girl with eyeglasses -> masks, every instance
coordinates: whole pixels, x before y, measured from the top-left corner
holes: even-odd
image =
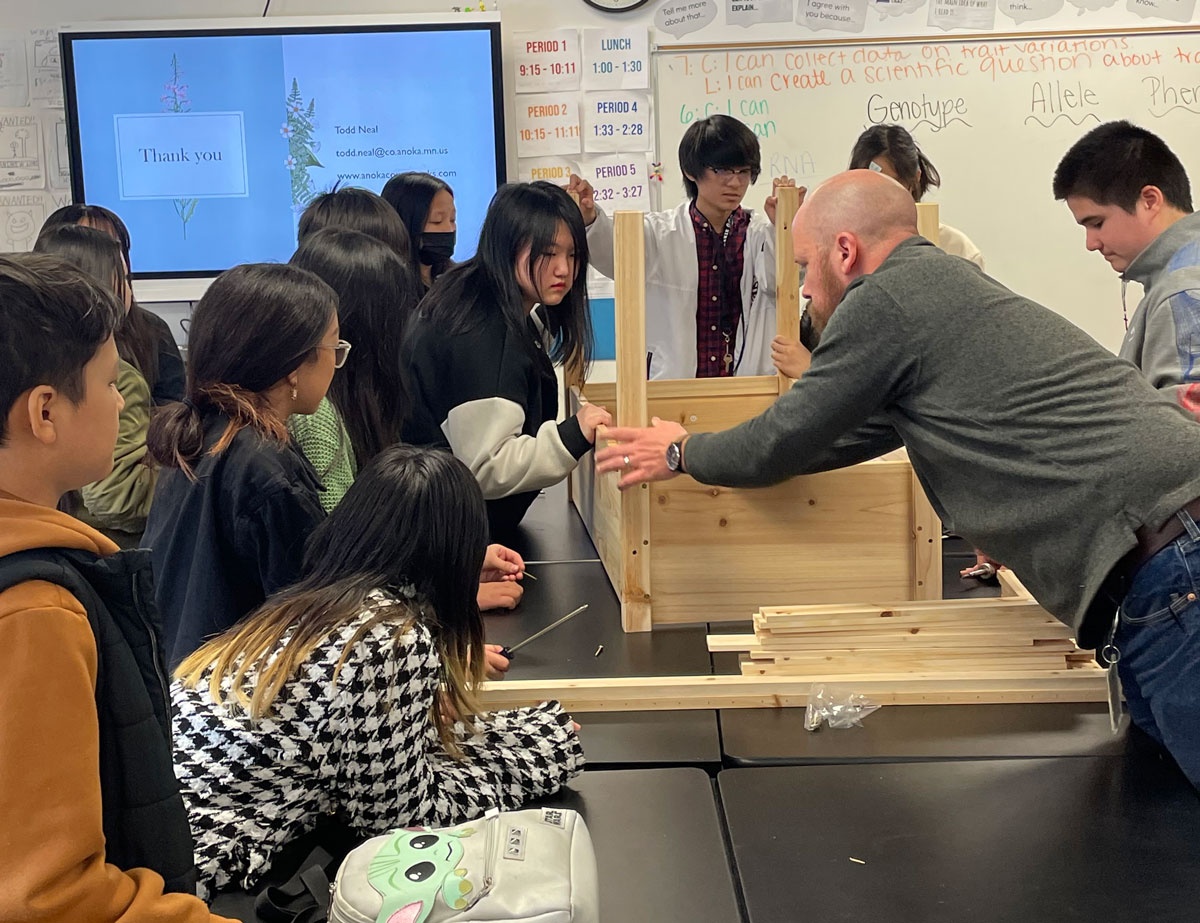
[[[346,360],[350,345],[340,339],[336,292],[314,274],[289,265],[251,264],[235,267],[215,279],[194,310],[189,337],[189,366],[186,399],[161,410],[151,423],[148,444],[151,455],[162,467],[144,538],[152,557],[168,661],[173,665],[217,633],[226,629],[299,576],[304,541],[324,516],[316,472],[294,444],[285,425],[289,415],[314,413],[330,386],[336,368]]]
[[[345,495],[357,472],[385,447],[400,441],[400,347],[405,324],[416,303],[416,292],[403,285],[404,269],[400,260],[386,245],[362,232],[329,226],[305,237],[289,264],[312,272],[332,287],[339,299],[339,322],[342,335],[357,346],[352,356],[339,356],[341,373],[335,377],[327,395],[312,415],[293,414],[287,422],[293,438],[316,469],[324,488],[320,503],[329,512]]]

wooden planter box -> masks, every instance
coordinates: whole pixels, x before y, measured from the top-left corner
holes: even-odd
[[[660,624],[744,619],[762,606],[808,603],[935,599],[941,597],[941,526],[906,460],[877,461],[793,480],[770,488],[751,490],[707,487],[685,476],[620,493],[615,476],[597,477],[591,464],[581,465],[571,479],[571,498],[585,523],[620,601],[625,631],[647,631]],[[782,376],[646,381],[643,214],[618,212],[614,217],[616,267],[617,379],[616,383],[568,383],[568,411],[576,412],[581,398],[608,407],[622,426],[644,426],[654,417],[679,421],[692,432],[719,431],[759,414],[793,383]],[[777,226],[777,307],[780,333],[796,338],[799,330],[799,277],[792,255],[790,226],[797,207],[795,190],[781,189]]]

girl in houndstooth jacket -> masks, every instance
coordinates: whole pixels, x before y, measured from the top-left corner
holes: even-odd
[[[379,454],[307,543],[303,579],[182,662],[173,685],[176,765],[195,839],[202,894],[255,885],[282,846],[313,827],[319,815],[337,813],[366,836],[410,825],[449,825],[476,817],[492,806],[506,810],[556,790],[583,768],[583,755],[574,724],[557,703],[483,714],[474,693],[484,674],[483,628],[475,597],[477,579],[512,577],[513,563],[489,548],[485,557],[487,523],[482,494],[468,468],[448,453],[396,445]]]

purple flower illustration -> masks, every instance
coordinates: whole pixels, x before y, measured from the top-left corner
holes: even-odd
[[[164,86],[164,95],[159,98],[164,107],[164,111],[172,113],[184,113],[190,111],[191,105],[188,95],[188,84],[182,82],[183,75],[178,62],[177,56],[173,53],[171,61],[171,78]],[[193,216],[198,202],[196,198],[173,199],[175,210],[182,223],[183,238],[187,237],[186,226]]]

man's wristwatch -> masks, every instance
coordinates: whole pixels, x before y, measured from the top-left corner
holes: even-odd
[[[684,438],[669,445],[666,450],[666,463],[669,470],[678,473],[686,473],[683,464],[683,456],[682,449],[685,436]]]

